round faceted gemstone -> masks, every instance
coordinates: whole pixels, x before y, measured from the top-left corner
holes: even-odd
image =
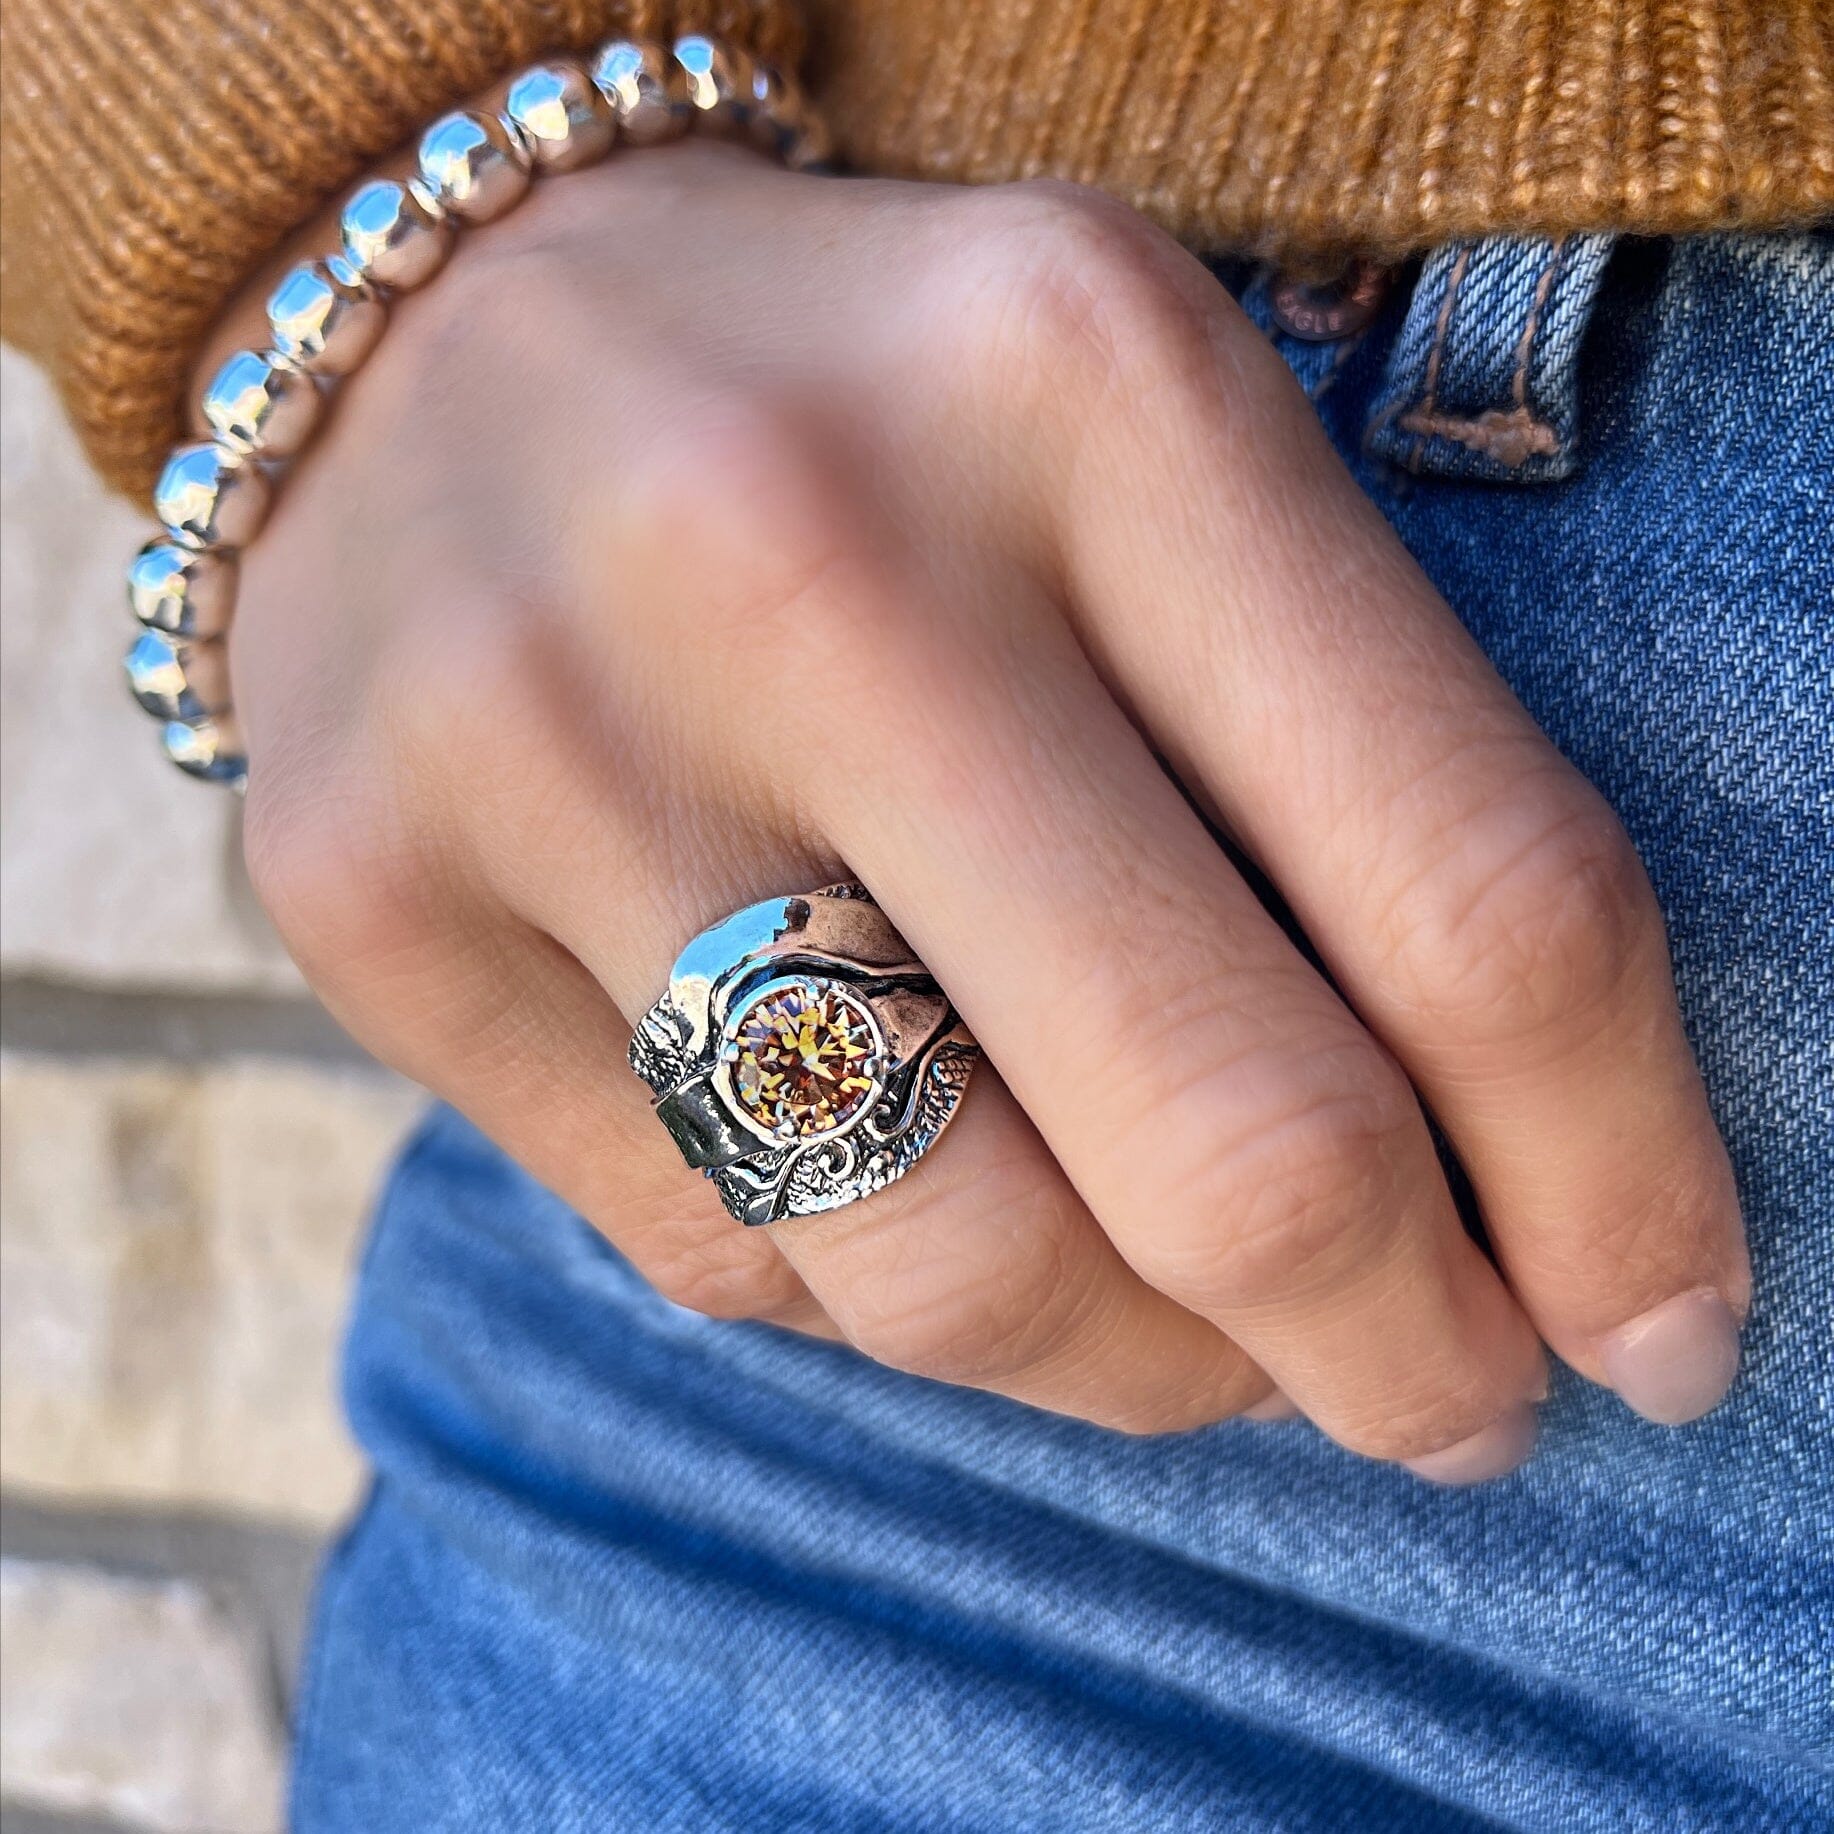
[[[855,1117],[874,1094],[878,1067],[876,1033],[864,1008],[842,990],[816,983],[796,982],[769,987],[739,1015],[730,1032],[727,1053],[736,1097],[753,1118],[778,1137],[807,1138],[833,1131]]]

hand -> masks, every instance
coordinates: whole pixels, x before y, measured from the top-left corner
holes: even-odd
[[[1054,185],[983,191],[789,176],[733,148],[684,144],[555,181],[409,300],[247,560],[232,665],[251,756],[247,849],[257,887],[316,989],[362,1042],[466,1111],[685,1306],[841,1335],[885,1362],[1136,1431],[1189,1427],[1283,1392],[1346,1446],[1448,1478],[1484,1476],[1525,1454],[1546,1372],[1541,1342],[1659,1415],[1697,1411],[1730,1372],[1710,1293],[1742,1314],[1749,1284],[1732,1178],[1680,1026],[1659,913],[1631,846],[1601,799],[1551,748],[1340,467],[1288,372],[1200,265],[1120,205]],[[864,880],[952,995],[990,1055],[950,1135],[904,1180],[861,1206],[746,1233],[679,1162],[624,1061],[630,1031],[688,936],[743,903],[850,875]],[[1158,759],[1291,901],[1341,996],[1271,921]],[[1434,1155],[1420,1100],[1446,1128],[1480,1195],[1502,1273],[1465,1236]]]

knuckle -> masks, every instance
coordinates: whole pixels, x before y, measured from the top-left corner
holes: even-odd
[[[1453,827],[1434,866],[1394,902],[1394,960],[1402,1003],[1454,1027],[1465,1040],[1519,1039],[1562,1028],[1609,1010],[1648,966],[1665,961],[1666,946],[1660,914],[1634,846],[1601,797],[1581,780],[1546,778],[1524,785]]]
[[[436,635],[409,636],[371,697],[380,772],[392,782],[403,810],[425,833],[451,836],[452,856],[483,870],[493,862],[526,871],[554,859],[561,849],[603,832],[587,822],[601,810],[588,779],[603,755],[604,661],[577,633],[506,604],[482,604],[473,617],[449,600]]]
[[[1193,1143],[1181,1157],[1174,1149],[1160,1164],[1156,1194],[1167,1224],[1148,1250],[1147,1278],[1201,1311],[1214,1313],[1288,1302],[1306,1295],[1373,1250],[1372,1237],[1399,1214],[1397,1195],[1422,1146],[1422,1121],[1411,1087],[1368,1037],[1354,1032],[1295,1049],[1290,1043],[1234,1059],[1193,1083],[1163,1120],[1163,1139]]]
[[[848,1336],[874,1359],[905,1372],[961,1386],[1002,1389],[1073,1344],[1099,1297],[1095,1283],[1068,1249],[1071,1220],[1067,1205],[1056,1193],[1014,1190],[998,1199],[998,1240],[964,1236],[956,1253],[939,1253],[933,1239],[920,1254],[883,1259],[873,1273],[856,1276],[844,1300]]]
[[[730,398],[690,411],[668,440],[650,455],[620,517],[630,560],[638,574],[670,580],[691,614],[689,624],[697,646],[713,642],[735,657],[802,656],[836,638],[835,621],[853,616],[860,595],[843,588],[836,577],[858,569],[867,521],[820,439],[793,412],[770,400]]]
[[[324,792],[309,799],[275,792],[251,799],[244,831],[245,864],[253,888],[291,954],[311,981],[343,981],[383,966],[417,946],[427,932],[426,870],[417,850],[400,831],[378,796]]]
[[[1060,382],[1064,365],[1114,381],[1158,374],[1184,375],[1211,368],[1218,301],[1211,286],[1194,287],[1190,260],[1172,240],[1140,214],[1103,193],[1053,180],[1038,180],[1007,187],[988,195],[985,257],[968,268],[972,293],[982,308],[968,319],[984,326],[983,340],[1002,361],[1018,352],[1033,369]]]
[[[1155,1437],[1187,1432],[1233,1417],[1253,1402],[1251,1381],[1245,1378],[1223,1390],[1206,1370],[1187,1382],[1171,1382],[1150,1398],[1130,1405],[1112,1405],[1099,1401],[1086,1412],[1093,1423],[1133,1437]]]
[[[1724,1265],[1727,1219],[1739,1217],[1739,1198],[1730,1160],[1702,1116],[1699,1132],[1672,1139],[1658,1162],[1599,1194],[1582,1246],[1560,1230],[1524,1231],[1510,1245],[1510,1270],[1517,1279],[1563,1293],[1570,1327],[1603,1333],[1702,1278],[1702,1271]]]
[[[1410,1396],[1390,1394],[1373,1398],[1351,1417],[1331,1422],[1331,1436],[1352,1451],[1372,1459],[1395,1462],[1421,1457],[1455,1444],[1482,1428],[1496,1413],[1496,1396],[1476,1384],[1464,1391],[1447,1390]]]
[[[685,1229],[678,1232],[658,1232],[642,1259],[642,1272],[653,1288],[676,1306],[717,1320],[779,1322],[800,1311],[807,1299],[806,1290],[790,1265],[768,1245],[725,1234],[697,1236]]]
[[[549,711],[542,696],[530,630],[513,605],[496,601],[471,605],[455,594],[441,596],[440,629],[431,635],[419,628],[404,629],[393,656],[384,661],[374,705],[399,762],[418,782],[449,782],[456,764],[483,781],[496,783],[496,769],[526,754],[549,726]]]

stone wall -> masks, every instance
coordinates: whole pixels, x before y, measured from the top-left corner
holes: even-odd
[[[273,1834],[280,1826],[287,1713],[305,1597],[321,1546],[357,1496],[362,1472],[334,1407],[334,1351],[362,1218],[391,1153],[423,1103],[419,1093],[366,1061],[315,1008],[253,902],[240,872],[234,802],[171,772],[121,685],[119,659],[130,631],[117,582],[144,521],[91,480],[41,377],[11,351],[0,352],[0,1548],[0,1809],[7,1833]]]

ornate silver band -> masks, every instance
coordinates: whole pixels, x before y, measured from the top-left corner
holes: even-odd
[[[688,1163],[713,1179],[729,1212],[748,1226],[830,1210],[864,1198],[900,1177],[931,1146],[953,1117],[980,1051],[936,982],[861,886],[840,885],[752,905],[699,934],[677,958],[666,994],[646,1013],[631,1043],[630,1062],[656,1096],[655,1111]]]

